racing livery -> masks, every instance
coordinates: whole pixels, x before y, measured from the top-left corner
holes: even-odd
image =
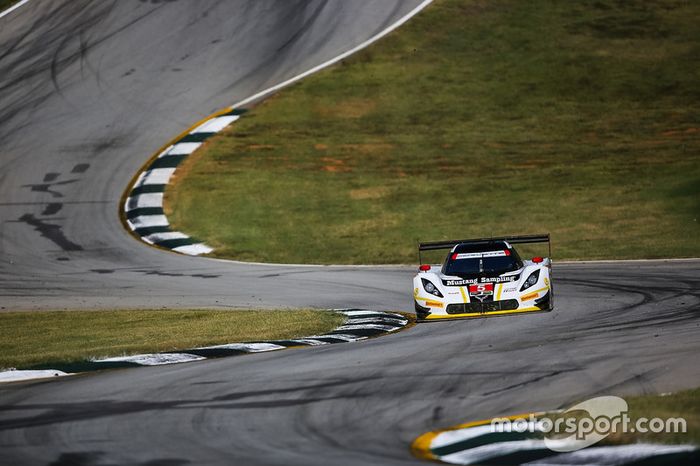
[[[549,257],[535,257],[524,261],[512,245],[527,243],[550,243],[550,239],[548,235],[518,236],[424,243],[419,244],[419,256],[422,251],[450,249],[443,265],[420,265],[420,272],[413,278],[413,291],[416,314],[419,320],[428,320],[486,316],[537,311],[548,311],[553,309],[553,295],[551,279],[551,261]]]

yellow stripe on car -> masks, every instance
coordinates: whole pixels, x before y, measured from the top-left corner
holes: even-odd
[[[546,287],[533,291],[528,294],[521,297],[521,301],[527,301],[532,299],[537,298],[540,292],[549,290],[549,287]]]
[[[464,287],[459,287],[463,300],[464,303],[469,303],[469,300],[467,295],[465,292]]]
[[[499,301],[501,300],[501,296],[503,288],[503,284],[497,284],[498,288],[496,300]]]

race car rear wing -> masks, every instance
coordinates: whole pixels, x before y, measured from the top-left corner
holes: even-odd
[[[506,241],[511,244],[548,243],[548,257],[551,257],[551,243],[549,234],[541,234],[539,235],[509,236],[471,239],[455,240],[419,243],[419,262],[422,263],[421,252],[426,251],[446,249],[451,249],[456,245],[464,243],[479,244],[487,244],[494,241]]]

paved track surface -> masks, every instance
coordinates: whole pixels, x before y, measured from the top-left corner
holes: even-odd
[[[664,263],[622,263],[555,266],[557,309],[551,313],[420,325],[398,334],[365,342],[152,368],[121,370],[44,382],[0,386],[0,445],[2,464],[157,465],[212,464],[256,465],[403,464],[414,462],[407,450],[412,439],[424,431],[494,415],[558,407],[595,394],[631,394],[674,390],[699,385],[700,368],[694,359],[700,347],[700,261]],[[418,2],[307,2],[120,2],[33,1],[0,22],[0,306],[9,309],[104,307],[184,307],[305,306],[410,309],[410,268],[337,268],[254,266],[178,256],[141,245],[123,231],[117,217],[118,199],[131,176],[158,146],[202,116],[311,67],[359,43],[411,9]]]
[[[408,306],[405,282],[390,290],[378,280],[386,274],[369,271],[365,277],[344,269],[307,275],[304,269],[236,265],[184,257],[146,247],[124,232],[117,215],[119,199],[131,178],[154,151],[202,117],[304,71],[358,45],[405,15],[421,2],[388,0],[284,1],[53,1],[34,0],[0,21],[0,275],[0,306],[7,308],[145,307],[154,306],[262,306],[387,307],[402,297]]]

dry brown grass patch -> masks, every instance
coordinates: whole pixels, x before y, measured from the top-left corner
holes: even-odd
[[[379,186],[377,187],[364,188],[358,189],[354,189],[349,192],[350,198],[354,200],[377,199],[387,196],[391,191],[386,187]]]
[[[331,106],[317,106],[315,111],[324,117],[347,118],[360,118],[372,112],[376,107],[376,102],[370,99],[356,98],[351,98],[342,100]]]

